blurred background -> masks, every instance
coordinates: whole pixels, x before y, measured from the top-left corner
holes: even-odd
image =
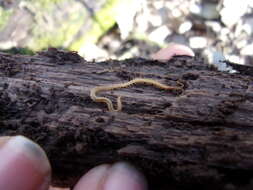
[[[44,50],[50,47],[54,47],[72,51],[76,51],[87,60],[121,59],[137,56],[148,58],[151,54],[173,42],[187,45],[193,49],[197,54],[202,56],[206,59],[208,63],[217,63],[221,60],[227,60],[240,64],[253,65],[253,0],[0,0],[0,51],[15,53],[34,54],[34,52]]]
[[[53,47],[76,51],[87,60],[102,60],[110,58],[122,59],[135,56],[148,57],[159,49],[166,46],[172,42],[184,44],[192,48],[196,52],[206,58],[209,63],[213,63],[222,60],[227,60],[241,64],[251,64],[253,53],[253,0],[207,0],[0,0],[0,51],[7,51],[13,53],[23,53],[27,54]]]

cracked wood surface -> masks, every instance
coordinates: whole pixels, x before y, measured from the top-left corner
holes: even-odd
[[[253,174],[253,76],[220,72],[204,63],[201,59],[182,56],[176,57],[166,63],[138,58],[121,61],[110,60],[98,63],[86,62],[74,52],[66,52],[50,49],[33,56],[11,55],[0,53],[0,135],[24,135],[34,140],[44,148],[48,155],[53,168],[53,180],[56,185],[71,185],[86,171],[95,165],[123,160],[129,161],[143,171],[149,181],[151,187],[162,189],[170,184],[179,184],[183,188],[198,187],[216,187],[231,181],[240,183],[251,178]],[[184,85],[184,89],[180,91],[167,91],[144,85],[135,85],[131,87],[100,94],[112,100],[115,106],[116,96],[122,96],[123,109],[118,112],[109,112],[105,104],[92,101],[89,95],[92,87],[126,82],[134,78],[145,78],[153,79],[170,86],[176,86],[178,81]]]

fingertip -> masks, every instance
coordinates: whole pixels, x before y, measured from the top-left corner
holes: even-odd
[[[124,162],[120,162],[112,165],[101,165],[96,167],[92,169],[86,174],[81,178],[75,187],[74,190],[82,190],[86,189],[93,190],[130,190],[128,189],[135,190],[144,190],[148,189],[146,181],[143,175],[136,169],[130,165]]]
[[[169,46],[160,50],[156,53],[151,56],[152,59],[159,60],[168,60],[172,58],[173,56],[178,55],[183,55],[190,56],[194,57],[195,55],[192,49],[184,45],[180,44],[171,43],[171,44],[167,45]]]
[[[74,190],[82,190],[86,189],[91,190],[102,190],[104,181],[105,181],[107,174],[108,171],[110,167],[110,165],[104,164],[99,166],[98,166],[92,169],[82,177],[81,178],[76,185],[75,184]]]
[[[51,175],[51,168],[49,162],[45,153],[41,147],[30,140],[22,136],[16,136],[14,137],[1,137],[0,140],[0,189],[10,190],[14,190],[18,189],[21,190],[32,190],[36,189],[40,190],[44,190],[48,189],[50,181]]]
[[[120,162],[115,164],[111,167],[104,185],[104,190],[119,190],[117,189],[124,190],[130,190],[128,189],[135,190],[144,190],[148,189],[147,187],[147,183],[145,177],[136,169],[132,166],[127,163],[123,162]]]

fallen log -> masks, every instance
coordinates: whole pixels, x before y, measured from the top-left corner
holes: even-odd
[[[99,164],[110,163],[121,160],[128,161],[140,169],[146,176],[152,189],[166,189],[170,185],[175,185],[187,189],[195,187],[212,188],[223,187],[227,184],[247,184],[253,176],[253,77],[250,72],[232,74],[218,71],[212,66],[205,64],[202,59],[183,56],[176,56],[172,60],[165,62],[135,58],[122,61],[112,60],[101,62],[87,62],[74,52],[66,52],[52,49],[34,56],[12,55],[0,52],[0,135],[24,135],[32,139],[43,147],[49,157],[53,170],[53,182],[58,185],[69,186],[73,185],[84,172]],[[163,90],[150,85],[138,84],[129,87],[100,93],[96,96],[108,97],[116,108],[116,96],[122,96],[122,111],[109,111],[105,102],[94,102],[90,96],[90,90],[97,86],[123,83],[135,78],[146,78],[155,80],[162,84],[182,88],[174,90]]]

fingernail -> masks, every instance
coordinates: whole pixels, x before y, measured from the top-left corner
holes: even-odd
[[[104,190],[130,190],[128,189],[135,190],[146,190],[147,188],[147,184],[145,179],[143,175],[136,169],[130,165],[124,162],[120,162],[113,165],[108,172],[108,175],[104,184]]]
[[[41,190],[45,190],[48,188],[50,181],[50,176],[51,168],[47,157],[45,153],[41,147],[35,143],[25,137],[21,136],[12,137],[0,138],[0,189],[11,190],[17,189],[22,190],[32,190],[36,189]]]

